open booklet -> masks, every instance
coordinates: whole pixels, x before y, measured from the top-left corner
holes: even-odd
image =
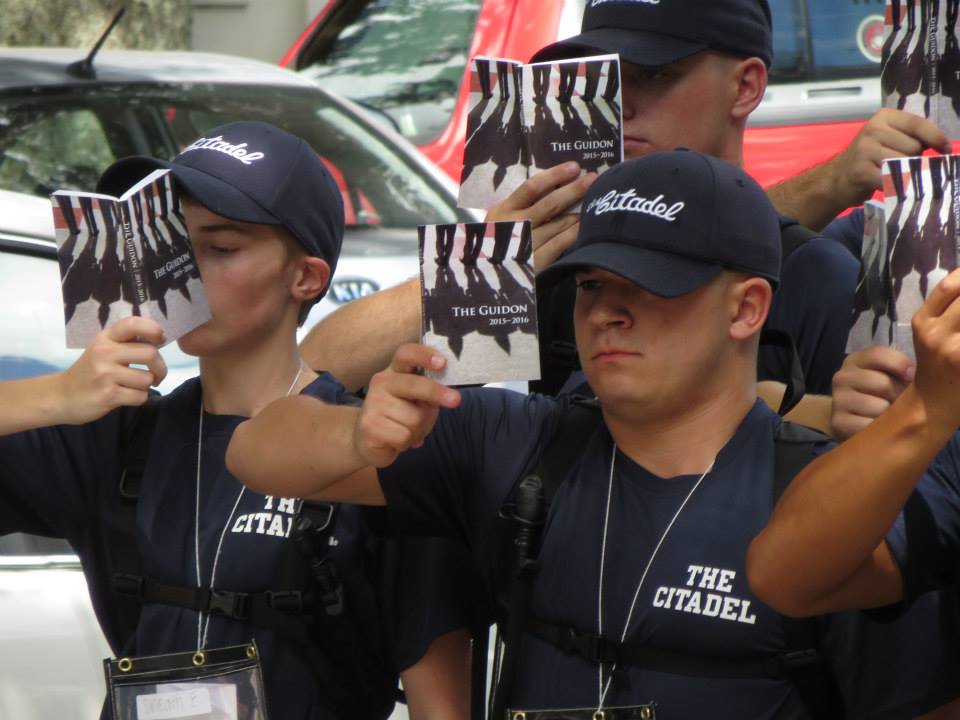
[[[469,109],[459,199],[461,207],[486,209],[503,200],[532,174],[567,161],[577,161],[584,172],[601,172],[622,161],[623,151],[619,60],[617,55],[601,55],[525,65],[512,60],[483,57],[475,58],[472,66]]]
[[[958,4],[952,0],[941,2],[929,0],[886,0],[886,25],[882,50],[881,87],[883,106],[906,110],[928,118],[934,122],[952,139],[960,139],[960,46],[957,35]]]
[[[442,352],[448,361],[443,372],[427,374],[450,386],[539,379],[540,370],[530,221],[428,225],[419,227],[422,300],[422,342]]]
[[[140,315],[154,319],[163,327],[168,341],[174,340],[210,319],[211,315],[176,192],[168,169],[160,169],[147,176],[118,198],[101,194],[72,191],[58,191],[51,195],[61,277],[67,348],[83,348],[106,326],[126,317]]]
[[[960,211],[959,171],[960,155],[890,159],[883,162],[884,203],[871,201],[864,205],[864,231],[860,280],[855,295],[853,324],[848,339],[847,351],[851,352],[875,345],[890,346],[909,356],[914,356],[911,320],[930,292],[958,263],[958,235]]]

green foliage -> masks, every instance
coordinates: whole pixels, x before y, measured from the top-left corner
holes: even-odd
[[[121,3],[116,0],[0,0],[0,45],[19,46],[52,46],[91,47],[106,27]],[[190,0],[126,0],[127,12],[106,43],[105,48],[119,48],[153,50],[185,49],[189,48],[191,5]]]

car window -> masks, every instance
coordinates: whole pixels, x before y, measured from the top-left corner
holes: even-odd
[[[310,54],[318,60],[303,71],[324,87],[386,113],[400,133],[419,145],[434,141],[446,126],[456,102],[481,4],[480,0],[371,0],[345,4],[311,44]]]
[[[114,160],[111,149],[97,115],[88,109],[80,107],[39,114],[27,123],[19,123],[3,132],[10,137],[3,145],[3,160],[0,164],[0,188],[34,194],[46,194],[60,186],[86,186],[92,188],[98,178],[100,169]],[[1,133],[4,118],[0,116]]]
[[[770,83],[797,82],[879,76],[883,32],[885,0],[771,0],[774,34],[774,62],[770,75]]]
[[[0,188],[44,196],[59,188],[92,191],[100,171],[116,158],[139,153],[172,158],[189,142],[214,127],[239,119],[267,121],[306,139],[330,166],[344,196],[348,224],[412,228],[421,223],[457,222],[456,206],[424,169],[420,157],[406,155],[371,126],[311,86],[208,85],[199,83],[188,85],[108,85],[77,91],[0,95]],[[87,146],[83,153],[69,151],[71,144]],[[72,134],[80,127],[82,135]]]

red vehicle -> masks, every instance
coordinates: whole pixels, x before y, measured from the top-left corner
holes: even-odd
[[[468,57],[486,55],[528,60],[536,50],[554,41],[577,33],[585,0],[329,0],[281,62],[380,114],[453,178],[459,181],[468,103]],[[746,138],[745,159],[748,170],[765,186],[791,176],[840,152],[880,104],[879,67],[883,30],[884,0],[770,0],[774,21],[775,61],[766,98],[752,117]]]

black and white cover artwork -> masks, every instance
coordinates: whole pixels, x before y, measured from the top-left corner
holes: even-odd
[[[210,319],[211,315],[177,195],[168,170],[156,170],[118,198],[92,193],[59,190],[51,196],[61,277],[67,348],[83,348],[106,326],[126,317],[140,315],[154,319],[163,327],[168,341],[174,340]]]
[[[884,204],[876,200],[869,200],[864,205],[864,228],[862,244],[860,273],[854,299],[853,320],[847,343],[846,352],[851,353],[877,345],[894,346],[894,336],[897,329],[889,264],[887,225]]]
[[[532,233],[529,221],[429,225],[419,227],[422,300],[422,342],[442,352],[448,361],[442,373],[427,373],[448,385],[459,385],[539,379],[540,368],[534,281]]]
[[[890,159],[885,161],[883,169],[884,200],[889,258],[889,279],[895,319],[891,346],[913,357],[911,319],[929,293],[944,276],[957,267],[958,253],[957,229],[960,206],[958,199],[958,170],[960,166],[960,155]]]
[[[960,0],[886,0],[886,26],[882,54],[881,87],[884,106],[906,110],[931,119],[951,138],[960,140],[960,46],[957,35],[957,23]]]
[[[503,200],[530,175],[567,161],[578,161],[583,172],[601,172],[621,161],[623,153],[619,58],[615,55],[600,55],[556,62],[525,65],[509,60],[481,56],[474,59],[471,76],[470,99],[459,200],[461,207],[486,209]]]

